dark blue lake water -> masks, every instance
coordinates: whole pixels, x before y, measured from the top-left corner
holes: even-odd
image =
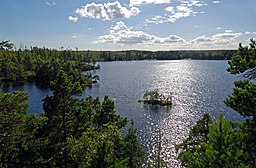
[[[231,94],[234,81],[243,77],[231,75],[225,70],[228,66],[227,61],[212,61],[190,60],[177,60],[173,61],[135,61],[113,62],[100,62],[101,70],[91,72],[100,75],[100,82],[84,92],[83,96],[91,95],[95,97],[99,96],[102,100],[106,94],[115,101],[117,113],[124,117],[134,120],[141,141],[147,151],[148,161],[149,163],[159,137],[161,134],[162,148],[162,154],[164,158],[168,163],[168,167],[180,167],[175,150],[175,144],[182,142],[187,135],[189,130],[204,113],[208,113],[215,118],[221,111],[227,119],[234,121],[241,121],[242,119],[238,114],[224,104],[223,101]],[[11,92],[14,90],[21,90],[29,93],[29,97],[30,113],[39,113],[43,111],[41,100],[47,95],[51,94],[50,89],[41,89],[32,84],[27,84],[23,86],[17,87],[10,86],[6,87],[1,86],[3,92]],[[147,90],[152,90],[157,88],[162,94],[173,92],[173,104],[171,108],[164,107],[154,108],[150,106],[146,106],[137,102]]]

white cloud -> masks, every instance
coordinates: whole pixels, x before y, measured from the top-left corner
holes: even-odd
[[[194,11],[193,11],[191,7],[185,4],[181,4],[181,5],[176,6],[175,11],[171,12],[171,13],[168,17],[168,21],[171,22],[175,22],[179,19],[185,17],[194,16],[198,13]]]
[[[251,32],[247,31],[246,30],[245,35],[256,35],[256,32]]]
[[[218,30],[219,30],[223,29],[220,27],[215,28]]]
[[[168,44],[173,43],[183,43],[186,41],[184,39],[176,35],[171,35],[166,38],[162,38],[163,41],[161,42],[164,43]]]
[[[75,22],[77,22],[78,18],[76,17],[70,16],[69,15],[68,20]]]
[[[238,44],[237,40],[240,36],[244,35],[242,33],[238,32],[237,33],[232,31],[226,31],[223,33],[219,33],[209,37],[204,36],[198,37],[190,41],[192,42],[192,43],[201,45],[203,42],[203,44],[207,44],[209,46],[221,47],[236,46]]]
[[[185,5],[181,4],[182,5],[178,5],[176,8],[177,11],[185,13],[189,13],[193,10],[191,8]]]
[[[136,31],[132,30],[132,27],[129,27],[122,22],[117,22],[116,25],[111,27],[110,29],[110,33],[106,35],[101,36],[94,42],[97,43],[112,43],[122,45],[156,45],[160,46],[173,45],[179,45],[185,43],[185,40],[180,37],[175,35],[171,35],[167,37],[158,37],[154,35],[149,34],[142,31]]]
[[[191,40],[190,43],[194,46],[192,47],[200,49],[203,48],[220,49],[234,48],[237,47],[238,43],[238,38],[243,35],[242,33],[238,32],[237,33],[232,31],[233,32],[229,31],[227,32],[225,31],[224,33],[220,33],[213,35],[209,37],[208,37],[204,35]]]
[[[116,18],[129,18],[137,15],[141,12],[140,11],[137,7],[132,7],[129,9],[121,5],[120,2],[116,1],[115,2],[111,2],[103,4],[98,4],[94,3],[94,2],[81,7],[81,8],[76,9],[75,12],[79,17],[86,17],[96,19],[108,20]]]
[[[204,35],[199,37],[198,37],[192,40],[191,41],[192,44],[203,43],[209,43],[213,42],[213,39],[209,37],[207,37]]]
[[[170,0],[130,0],[130,6],[138,6],[142,4],[153,4],[151,3],[155,4],[159,4],[170,3]]]
[[[226,33],[220,33],[212,36],[212,38],[216,39],[217,40],[231,40],[238,37],[242,35],[242,33],[228,32],[224,32]]]
[[[104,10],[104,5],[102,4],[95,4],[94,2],[90,4],[88,4],[86,5],[81,8],[77,9],[76,9],[75,13],[79,15],[81,17],[87,17],[95,19],[109,20],[108,14],[107,13],[105,9]]]
[[[116,25],[111,26],[109,30],[109,34],[98,37],[94,43],[108,44],[112,44],[125,47],[136,49],[152,49],[150,50],[159,49],[163,50],[176,49],[223,49],[236,48],[240,40],[238,39],[245,34],[238,32],[230,31],[226,31],[209,36],[203,35],[190,40],[186,40],[178,35],[170,35],[165,37],[161,37],[141,31],[136,31],[131,27],[127,26],[124,22],[120,21],[115,24]]]
[[[174,7],[173,6],[169,6],[164,9],[168,12],[174,12]]]
[[[230,30],[225,30],[225,33],[232,33],[234,31]]]
[[[46,1],[45,3],[49,6],[55,6],[57,4],[55,2],[49,3],[51,2]]]
[[[219,1],[213,1],[214,4],[219,4],[221,2]]]
[[[157,16],[156,16],[150,19],[146,19],[145,22],[148,23],[161,24],[168,21],[167,20],[165,17],[159,15]]]
[[[185,0],[181,0],[179,5],[175,6],[167,6],[165,9],[168,13],[163,16],[156,16],[150,19],[146,19],[145,22],[148,23],[152,23],[157,24],[161,23],[170,22],[174,23],[175,22],[179,19],[192,16],[196,16],[197,14],[201,14],[205,13],[204,11],[198,12],[194,11],[194,7],[201,7],[207,5],[207,4],[202,1],[196,0],[189,0],[191,1]]]
[[[183,5],[186,5],[190,7],[194,6],[199,7],[201,7],[207,5],[205,2],[197,0],[192,0],[190,1],[181,1]]]
[[[111,27],[110,30],[115,31],[117,31],[123,29],[127,29],[127,27],[125,23],[121,21],[117,22],[116,21],[116,25]]]
[[[104,4],[105,7],[107,11],[111,18],[130,18],[130,17],[138,15],[140,12],[140,10],[136,7],[131,7],[131,9],[130,10],[125,7],[121,7],[123,6],[117,1],[116,2],[110,3],[108,3]]]

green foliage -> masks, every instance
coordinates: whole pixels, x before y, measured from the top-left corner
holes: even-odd
[[[114,125],[110,124],[105,124],[102,130],[99,131],[93,127],[88,127],[81,137],[77,139],[71,136],[68,141],[70,149],[71,156],[75,163],[79,167],[97,167],[101,168],[114,167],[118,168],[127,167],[141,167],[144,156],[144,152],[137,138],[136,131],[132,126],[129,130],[127,134],[123,137],[118,127]]]
[[[143,96],[144,99],[149,100],[160,100],[164,98],[164,96],[160,94],[158,89],[156,89],[152,91],[146,91],[146,92]]]
[[[208,141],[209,128],[212,123],[212,120],[209,114],[204,114],[203,118],[197,121],[196,125],[192,127],[192,128],[189,133],[189,137],[182,143],[178,145],[176,145],[176,149],[178,150],[182,149],[184,151],[191,151],[193,154],[195,151],[197,146],[204,142],[205,143],[209,142]]]
[[[11,44],[9,40],[5,40],[5,41],[0,42],[0,50],[9,50],[13,49],[14,45],[12,42]]]
[[[251,79],[255,79],[256,77],[256,43],[254,39],[251,39],[251,42],[249,47],[243,47],[242,44],[239,44],[239,49],[229,62],[230,67],[227,69],[230,73],[235,74],[244,73],[245,77]]]
[[[239,125],[240,128],[243,136],[242,135],[242,140],[239,142],[243,143],[244,147],[244,151],[245,151],[243,155],[244,161],[246,163],[252,167],[256,167],[256,124],[255,120],[247,119],[249,120],[247,120]]]
[[[245,150],[244,156],[244,160],[252,167],[256,167],[256,113],[255,109],[256,105],[256,85],[248,80],[240,81],[235,82],[235,87],[232,94],[229,98],[224,101],[228,106],[237,111],[243,116],[247,117],[247,120],[243,122],[240,126],[241,132],[243,133],[243,137],[242,142],[244,142]],[[256,44],[255,40],[251,39],[250,47],[244,47],[240,44],[236,55],[232,58],[230,62],[229,61],[230,66],[228,69],[228,71],[234,74],[243,73],[246,78],[250,80],[256,80]]]
[[[142,162],[144,158],[145,154],[138,139],[137,135],[137,131],[134,127],[134,123],[135,122],[131,121],[131,126],[128,131],[124,138],[124,148],[123,153],[125,158],[127,158],[128,162],[128,167],[133,168],[137,167],[141,167],[142,166]]]
[[[101,60],[106,61],[123,61],[128,60],[126,61],[133,60],[167,60],[188,59],[192,59],[211,60],[224,60],[228,59],[232,56],[235,51],[236,50],[214,50],[194,51],[184,51],[186,50],[180,51],[155,51],[157,52],[149,51],[145,51],[132,50],[128,51],[88,51],[89,54],[98,56]]]
[[[242,81],[236,81],[235,83],[235,87],[231,96],[225,100],[226,105],[230,107],[236,111],[240,113],[240,115],[248,117],[254,117],[256,120],[256,85],[251,82],[250,82],[246,80]]]
[[[201,128],[200,120],[193,128],[188,137],[182,144],[177,147],[180,152],[179,157],[185,167],[256,167],[256,113],[255,109],[256,105],[256,85],[248,80],[236,81],[235,84],[232,95],[225,100],[226,105],[235,110],[243,116],[248,118],[243,123],[235,124],[223,119],[223,115],[219,115],[218,121],[210,125],[208,132]],[[254,40],[251,40],[250,47],[244,47],[240,44],[238,50],[229,62],[230,67],[228,69],[229,73],[235,74],[244,73],[245,77],[251,80],[256,78],[256,44]],[[201,135],[203,132],[204,136],[199,136],[200,137],[208,137],[198,141],[198,135],[199,134],[192,134],[193,130]]]
[[[121,134],[121,130],[127,123],[127,119],[115,114],[115,109],[114,102],[106,96],[101,103],[98,98],[89,97],[81,99],[74,97],[81,94],[84,88],[73,76],[68,74],[64,71],[60,70],[55,80],[51,82],[52,96],[47,96],[43,101],[44,113],[39,117],[35,115],[28,115],[27,112],[28,105],[26,101],[28,97],[27,93],[19,92],[15,92],[12,94],[0,94],[0,126],[1,130],[0,135],[0,161],[1,159],[0,167],[95,167],[99,168],[116,167],[136,167],[141,166],[144,158],[144,152],[138,140],[136,133],[136,129],[132,126],[126,135]]]
[[[158,89],[156,89],[152,91],[146,91],[146,92],[143,96],[144,100],[140,100],[137,102],[145,103],[143,104],[159,105],[164,106],[168,106],[172,105],[172,96],[171,92],[166,98],[164,95],[160,94]]]
[[[61,70],[65,71],[69,75],[73,76],[74,80],[86,85],[91,85],[98,81],[98,76],[92,76],[89,72],[86,76],[81,71],[87,71],[100,68],[99,66],[94,64],[85,63],[90,58],[85,58],[84,54],[78,51],[60,51],[47,49],[45,48],[31,47],[31,49],[21,50],[16,51],[6,50],[0,50],[0,80],[7,82],[28,82],[26,81],[36,82],[36,84],[46,87],[50,86],[50,82],[56,79],[57,75]],[[93,59],[94,61],[99,59]],[[1,43],[0,46],[1,49]]]
[[[115,109],[114,102],[106,96],[105,96],[103,101],[97,108],[95,112],[95,114],[93,118],[93,122],[98,130],[102,130],[104,125],[110,123],[117,126],[119,128],[120,128],[124,127],[127,123],[127,119],[125,118],[121,118],[120,115],[115,114]]]
[[[189,139],[194,139],[195,143],[192,143],[192,148],[188,147],[182,149],[181,153],[179,154],[179,158],[181,159],[183,166],[188,167],[208,167],[212,168],[235,167],[250,167],[243,161],[243,153],[244,155],[243,147],[244,149],[243,143],[240,143],[242,139],[242,135],[240,131],[235,130],[232,123],[228,121],[223,119],[223,115],[220,114],[217,122],[209,125],[209,132],[207,135],[207,141],[205,137],[200,141],[196,141],[198,138],[198,134],[194,134],[194,135],[190,133]],[[198,132],[205,132],[205,130],[201,130],[200,121],[192,128]],[[190,145],[189,143],[185,145]]]
[[[23,92],[16,92],[12,93],[8,93],[4,94],[0,93],[0,161],[0,167],[30,167],[37,164],[40,159],[40,157],[37,151],[38,150],[37,145],[40,142],[34,137],[37,133],[38,128],[39,128],[45,123],[45,118],[39,118],[35,115],[31,115],[27,114],[28,106],[27,101],[28,95]]]
[[[78,167],[95,167],[99,168],[112,167],[127,167],[126,159],[122,157],[121,153],[123,152],[122,149],[124,143],[123,138],[120,132],[120,129],[113,125],[104,125],[104,129],[100,132],[91,127],[89,127],[79,139],[69,138],[69,144],[71,147],[71,156],[74,160]]]
[[[51,88],[53,92],[53,96],[47,96],[44,100],[44,116],[48,118],[48,121],[40,131],[39,139],[40,137],[44,145],[42,146],[41,151],[42,161],[40,165],[50,167],[114,167],[126,167],[128,160],[124,154],[126,142],[125,142],[120,130],[127,124],[127,119],[115,114],[115,109],[114,102],[106,96],[101,103],[98,98],[87,97],[83,99],[75,98],[74,95],[78,95],[83,91],[83,87],[74,78],[61,70],[57,76],[57,79],[51,82]],[[139,143],[136,150],[140,151]]]
[[[209,159],[208,164],[213,167],[213,166],[220,167],[245,167],[245,162],[244,164],[242,159],[243,153],[243,147],[241,143],[241,136],[242,136],[239,131],[236,131],[233,127],[231,122],[223,119],[223,115],[221,114],[220,114],[217,122],[213,124],[210,128],[209,135],[208,134],[209,139],[209,143],[206,145],[206,149],[205,153],[208,159]]]

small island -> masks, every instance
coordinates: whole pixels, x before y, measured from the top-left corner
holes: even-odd
[[[165,96],[161,94],[160,94],[158,89],[156,89],[152,91],[146,91],[146,92],[143,96],[143,100],[139,100],[138,102],[146,104],[156,105],[165,106],[171,106],[172,104],[172,93],[171,93],[167,96]]]

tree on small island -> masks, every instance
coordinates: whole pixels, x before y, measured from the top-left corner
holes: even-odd
[[[138,102],[146,104],[156,105],[167,106],[171,106],[172,104],[172,95],[171,91],[170,93],[167,97],[161,94],[160,94],[158,89],[156,89],[152,91],[146,91],[146,92],[143,96],[143,100],[139,100]]]

